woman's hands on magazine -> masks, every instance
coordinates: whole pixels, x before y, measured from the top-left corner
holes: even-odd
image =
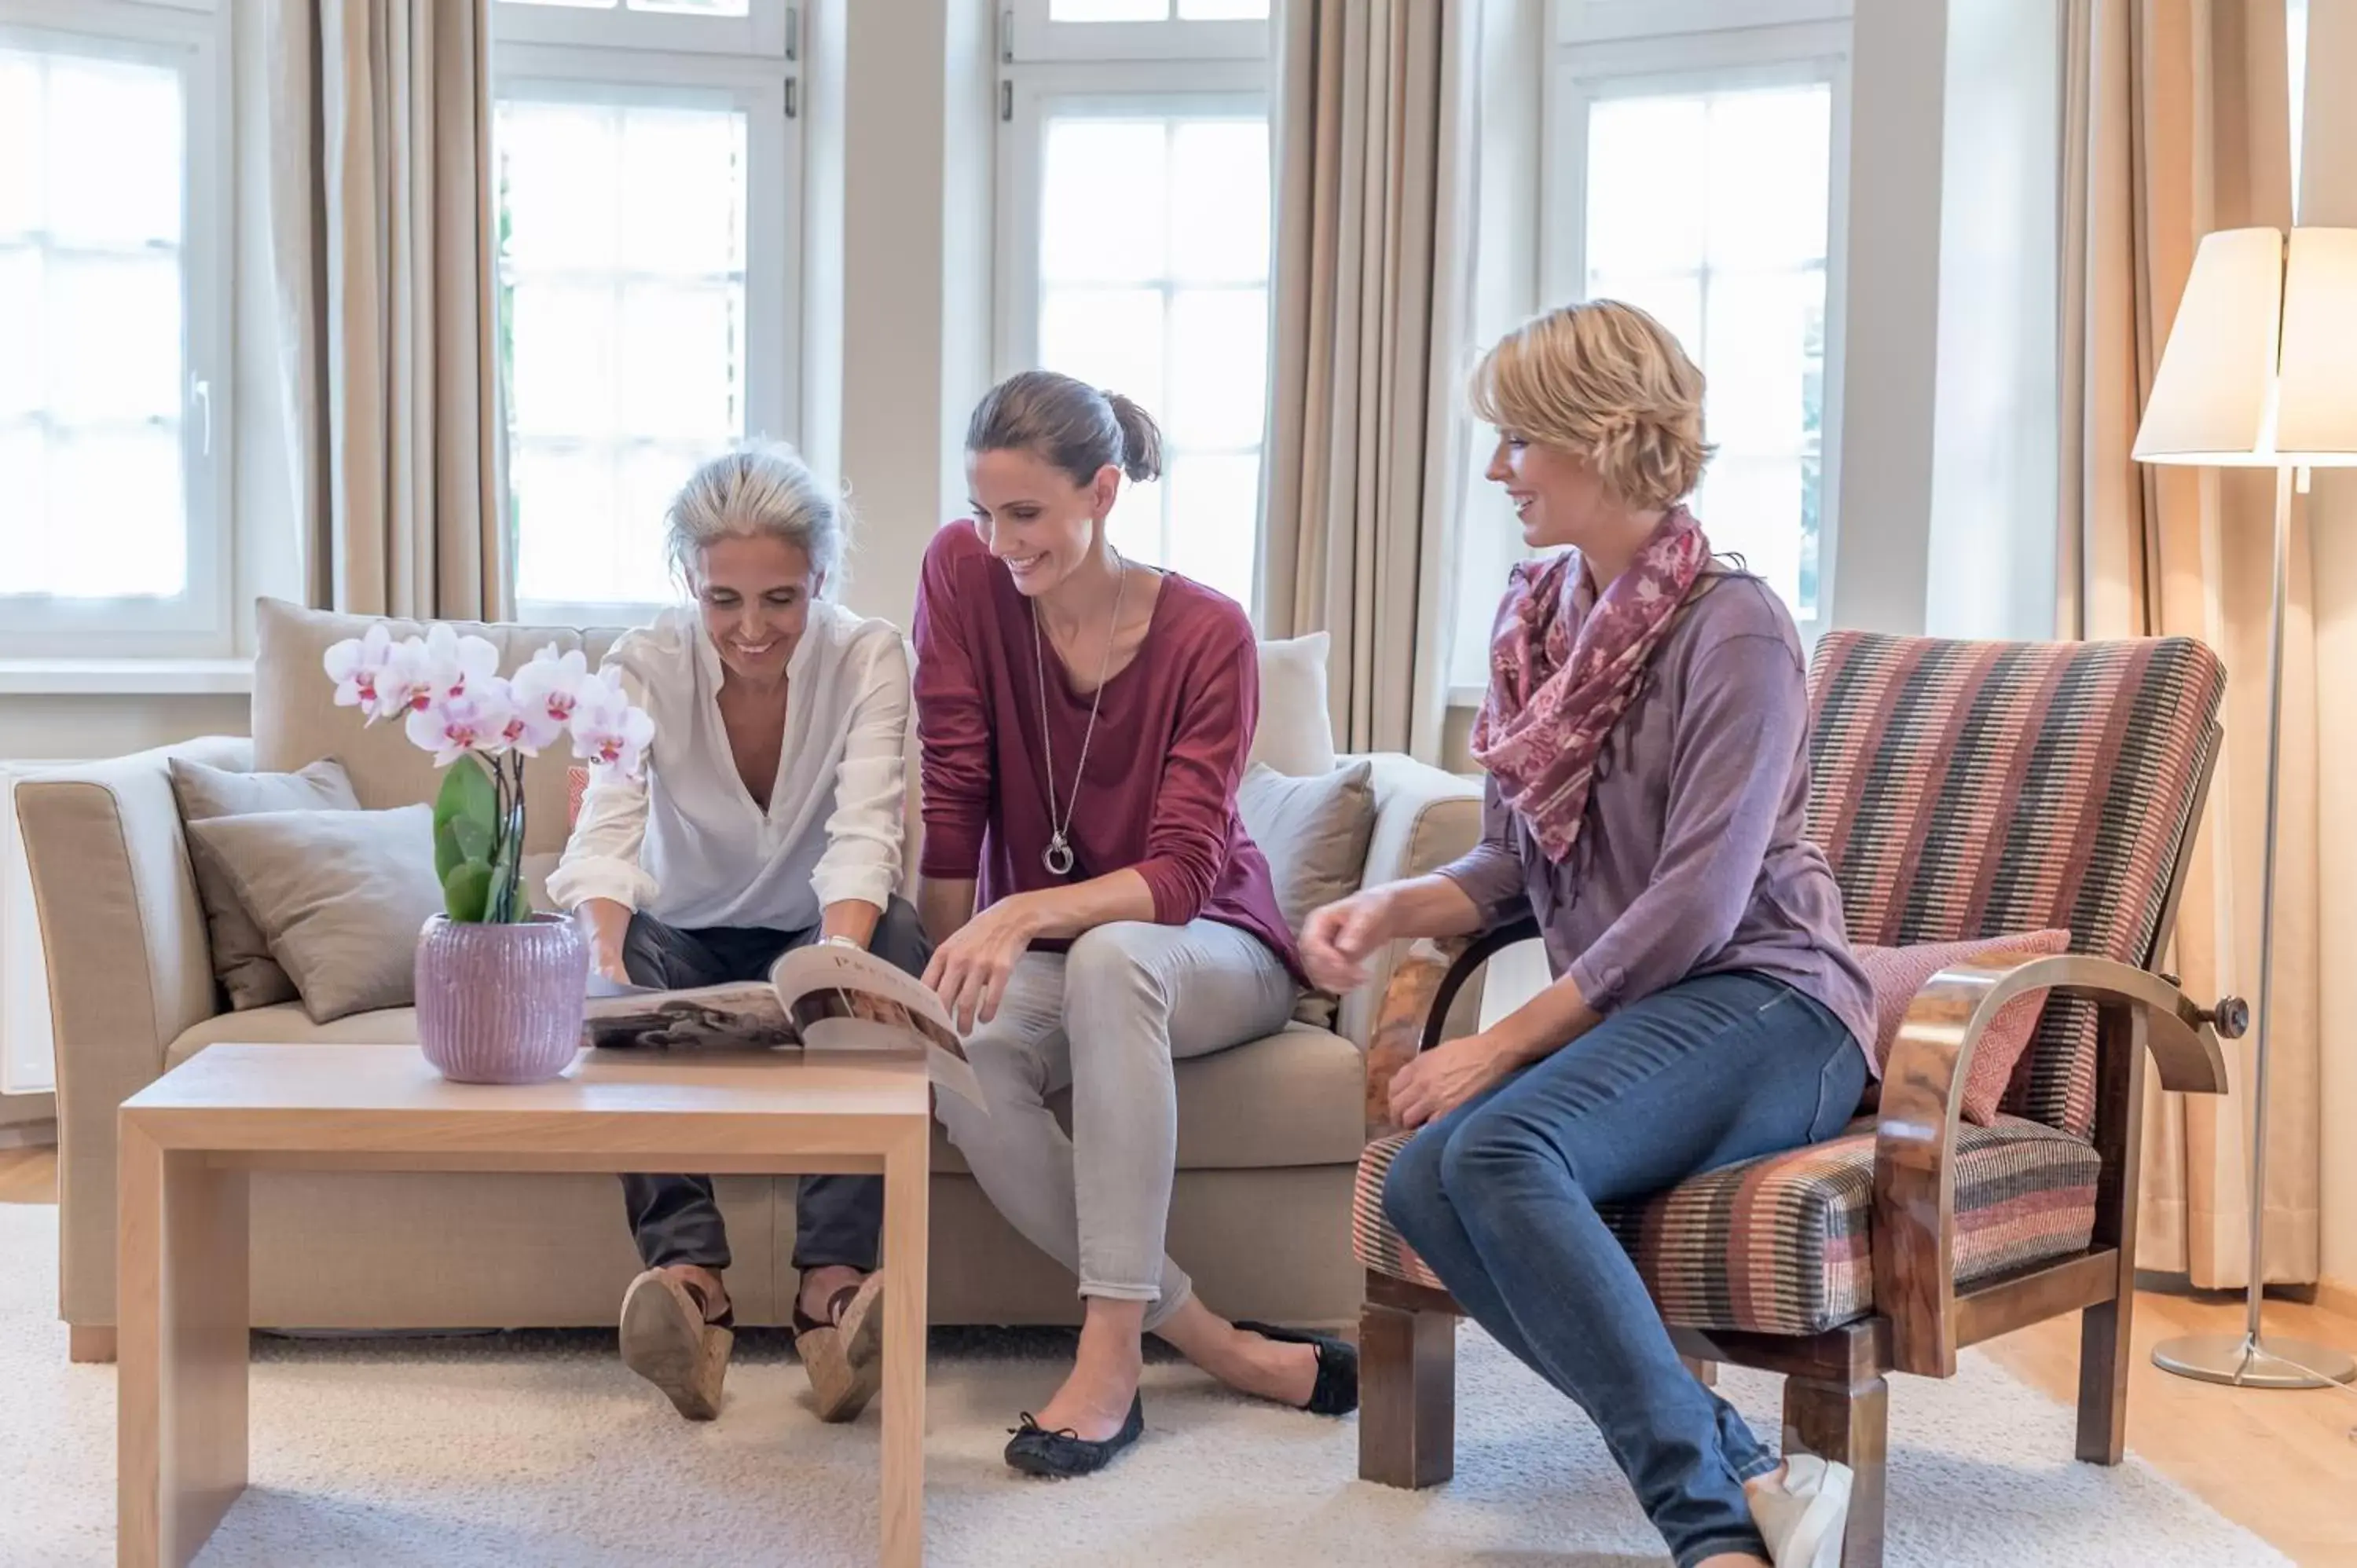
[[[975,914],[939,944],[922,979],[940,997],[962,1035],[994,1018],[1015,966],[1041,931],[1033,896],[1017,894],[996,902]]]

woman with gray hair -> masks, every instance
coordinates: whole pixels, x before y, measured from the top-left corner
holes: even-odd
[[[593,786],[548,890],[592,931],[596,969],[609,980],[671,989],[762,979],[783,950],[824,940],[866,948],[911,973],[922,974],[931,950],[912,908],[899,897],[911,670],[900,631],[835,603],[849,532],[846,508],[787,446],[749,445],[706,462],[684,484],[668,509],[668,550],[689,601],[619,639],[607,660],[656,724],[646,779]],[[622,1177],[629,1217],[644,1266],[624,1300],[619,1334],[625,1362],[662,1389],[690,1420],[717,1414],[734,1316],[722,1278],[731,1256],[709,1176],[630,1174]],[[881,1182],[873,1176],[806,1176],[799,1185],[794,1262],[801,1285],[791,1319],[823,1420],[850,1421],[876,1391],[879,1361]]]

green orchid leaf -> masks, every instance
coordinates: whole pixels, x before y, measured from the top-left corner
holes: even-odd
[[[450,920],[464,923],[479,923],[485,919],[492,886],[492,869],[489,863],[479,859],[468,859],[456,867],[443,879],[446,912]]]

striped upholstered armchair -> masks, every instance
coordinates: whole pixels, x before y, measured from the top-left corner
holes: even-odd
[[[2214,653],[2188,639],[2037,645],[1832,633],[1819,643],[1809,679],[1813,711],[1811,833],[1833,862],[1854,943],[1895,946],[2068,928],[2071,951],[1944,968],[1916,994],[1889,1061],[1877,1106],[1829,1143],[1717,1169],[1609,1216],[1697,1376],[1720,1360],[1785,1374],[1785,1443],[1848,1462],[1857,1472],[1846,1568],[1878,1564],[1882,1552],[1887,1374],[1954,1375],[1958,1348],[2067,1311],[2083,1315],[2078,1457],[2112,1465],[2123,1452],[2142,1079],[2147,1051],[2168,1089],[2222,1093],[2226,1078],[2215,1035],[2241,1032],[2241,1004],[2201,1009],[2154,967],[2163,952],[2215,755],[2223,671]],[[1401,1487],[1432,1486],[1452,1474],[1454,1304],[1381,1214],[1382,1178],[1407,1135],[1382,1123],[1390,1073],[1439,1036],[1456,992],[1492,953],[1536,933],[1530,922],[1421,951],[1387,991],[1369,1060],[1370,1144],[1361,1164],[1355,1228],[1369,1293],[1362,1318],[1361,1476]],[[2044,988],[2050,998],[1993,1126],[1965,1124],[1958,1112],[1975,1041],[2008,998]]]

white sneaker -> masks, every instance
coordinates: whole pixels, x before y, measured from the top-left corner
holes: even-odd
[[[1777,1568],[1839,1568],[1854,1477],[1849,1466],[1805,1453],[1788,1455],[1782,1479],[1748,1491],[1749,1509]]]

